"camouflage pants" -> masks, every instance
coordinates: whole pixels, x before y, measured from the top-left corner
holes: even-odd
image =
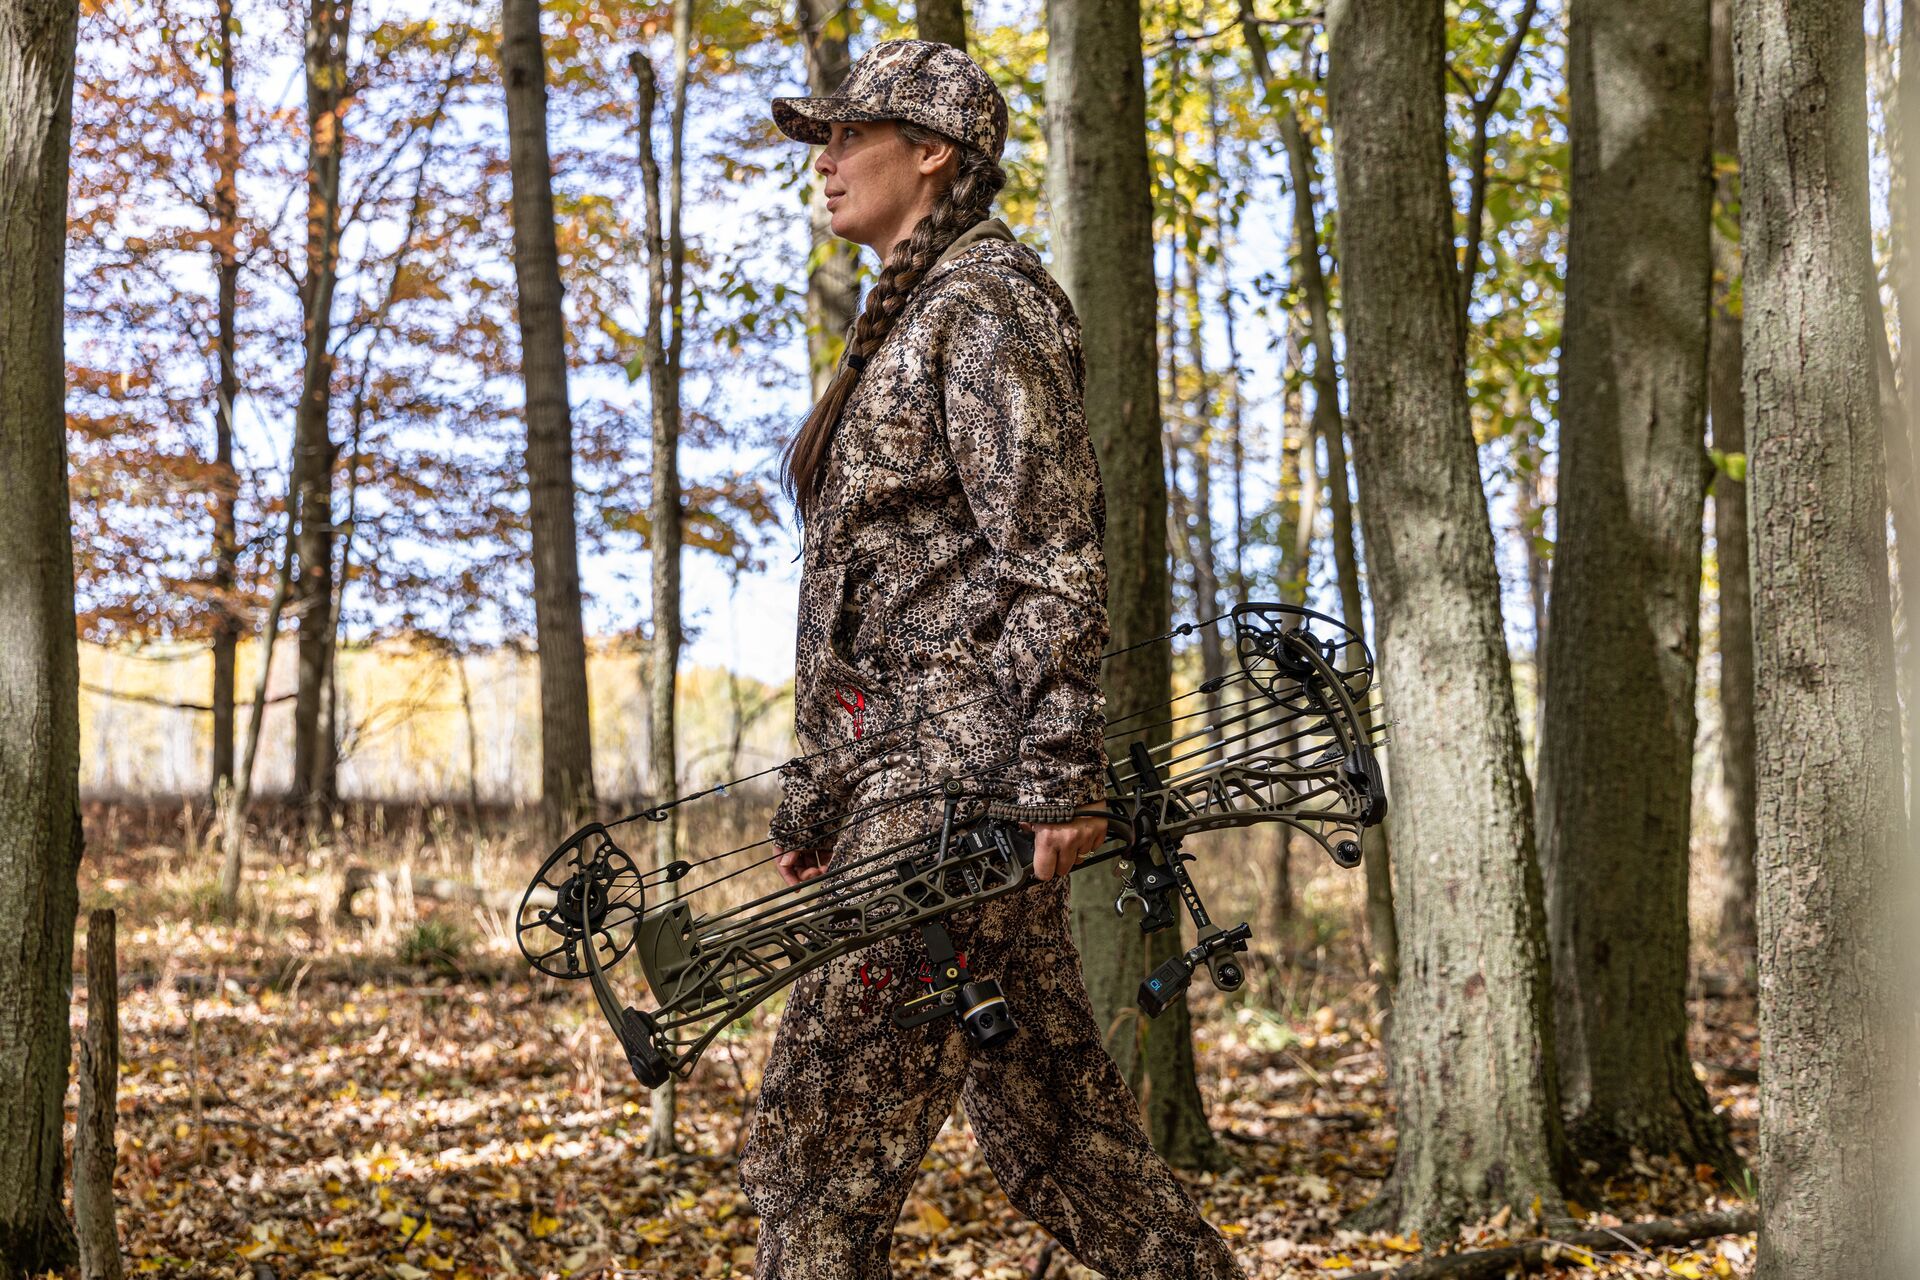
[[[920,981],[926,951],[915,931],[844,956],[796,982],[767,1064],[740,1172],[743,1188],[763,1220],[754,1275],[761,1280],[886,1280],[893,1227],[927,1149],[959,1096],[986,1160],[1010,1200],[1078,1259],[1106,1276],[1160,1280],[1245,1280],[1221,1236],[1209,1225],[1142,1132],[1134,1095],[1108,1053],[1090,1007],[1069,925],[1067,878],[1057,877],[948,918],[948,931],[972,973],[999,981],[1020,1029],[1008,1044],[978,1053],[952,1016],[902,1031],[889,1020],[891,1005]],[[925,830],[938,816],[917,802],[850,829],[834,852],[833,867]]]

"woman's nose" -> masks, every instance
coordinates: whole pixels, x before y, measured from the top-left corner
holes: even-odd
[[[830,158],[829,149],[824,147],[819,150],[813,165],[814,170],[824,176],[831,176],[835,167]]]

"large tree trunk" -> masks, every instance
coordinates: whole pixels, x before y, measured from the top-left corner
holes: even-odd
[[[236,598],[238,545],[235,509],[239,484],[233,456],[233,420],[237,397],[238,201],[237,182],[240,160],[237,77],[234,55],[232,0],[219,0],[215,14],[222,86],[221,130],[214,204],[217,293],[216,351],[218,367],[215,413],[214,571],[215,614],[212,633],[212,789],[216,796],[232,784],[234,761],[236,653],[240,627]]]
[[[294,720],[294,798],[310,806],[324,808],[332,804],[330,762],[322,758],[334,750],[324,731],[323,709],[329,662],[333,590],[332,476],[336,451],[330,433],[332,376],[331,315],[337,280],[345,110],[348,103],[347,64],[353,0],[311,0],[305,39],[305,63],[309,133],[308,173],[307,270],[302,290],[305,353],[301,394],[295,413],[296,481],[301,493],[293,609],[299,621],[298,678]]]
[[[541,706],[543,802],[552,821],[568,822],[591,806],[594,796],[585,644],[581,612],[564,322],[548,149],[544,51],[539,26],[539,0],[504,0],[502,60],[509,123],[514,265],[518,289],[527,431],[526,449]]]
[[[1755,763],[1752,601],[1747,534],[1747,492],[1744,478],[1723,468],[1713,479],[1713,525],[1717,559],[1722,779],[1728,820],[1720,851],[1723,885],[1718,914],[1720,941],[1749,965],[1755,953]],[[1738,470],[1746,451],[1742,381],[1741,320],[1732,305],[1732,289],[1740,273],[1739,243],[1716,230],[1713,239],[1716,285],[1709,340],[1709,405],[1713,444]],[[1731,0],[1712,0],[1712,144],[1716,159],[1716,204],[1730,213],[1737,209],[1739,184],[1736,166],[1739,152],[1733,73]]]
[[[915,11],[917,34],[920,39],[945,43],[965,52],[967,48],[965,0],[918,0]]]
[[[1125,646],[1168,631],[1170,615],[1165,491],[1155,359],[1155,286],[1138,0],[1052,0],[1048,7],[1049,77],[1046,124],[1049,151],[1048,186],[1056,220],[1053,268],[1083,321],[1087,371],[1086,411],[1106,488],[1109,607],[1113,647]],[[1157,1149],[1172,1163],[1188,1166],[1216,1163],[1221,1156],[1205,1120],[1195,1084],[1189,1013],[1183,1002],[1141,1028],[1133,1002],[1142,977],[1182,946],[1176,929],[1143,938],[1134,921],[1117,917],[1104,893],[1081,891],[1074,904],[1075,929],[1094,1012],[1114,1032],[1108,1044],[1132,1085],[1147,1092],[1148,1128]],[[1103,683],[1111,716],[1170,697],[1170,653],[1165,645],[1148,645],[1106,663]],[[1109,744],[1109,751],[1125,753],[1125,742]]]
[[[811,244],[807,290],[807,329],[812,389],[815,399],[822,395],[834,372],[858,303],[858,246],[834,237],[821,183],[815,174],[810,183],[808,202]],[[834,0],[795,0],[810,95],[820,96],[835,93],[851,67],[848,36],[852,20],[847,7]]]
[[[1295,112],[1285,108],[1277,116],[1293,191],[1294,269],[1307,303],[1308,340],[1314,355],[1315,433],[1326,444],[1333,555],[1344,620],[1357,634],[1366,635],[1345,440],[1346,425],[1339,406],[1339,383],[1332,331],[1330,290],[1321,257],[1317,188],[1319,180],[1314,150]],[[1362,832],[1369,940],[1382,989],[1381,1003],[1388,1006],[1399,976],[1388,836],[1383,824]],[[1238,17],[1262,94],[1270,89],[1273,75],[1269,50],[1249,0],[1241,0]]]
[[[71,1267],[77,1259],[76,1240],[62,1208],[62,1123],[69,1062],[69,995],[82,832],[78,807],[78,678],[64,405],[63,309],[69,139],[77,12],[75,0],[0,0],[0,475],[7,477],[9,499],[0,505],[0,813],[0,1041],[0,1278]]]
[[[1443,1238],[1459,1223],[1506,1205],[1560,1211],[1561,1128],[1552,1063],[1548,969],[1528,786],[1501,622],[1493,540],[1469,421],[1444,122],[1445,21],[1442,0],[1339,0],[1328,9],[1331,52],[1329,99],[1340,200],[1352,435],[1388,700],[1397,719],[1391,828],[1402,970],[1392,1043],[1400,1139],[1389,1181],[1366,1216]]]
[[[1604,0],[1574,0],[1570,12],[1572,202],[1561,404],[1558,533],[1543,672],[1544,706],[1537,792],[1537,830],[1546,885],[1555,997],[1554,1039],[1572,1146],[1606,1168],[1625,1168],[1637,1150],[1712,1163],[1733,1179],[1740,1164],[1693,1068],[1687,1046],[1688,878],[1703,504],[1712,467],[1705,451],[1707,328],[1711,303],[1708,0],[1643,8]]]
[[[1839,0],[1735,0],[1734,37],[1742,160],[1743,322],[1755,632],[1759,973],[1761,1052],[1759,1175],[1763,1212],[1757,1278],[1896,1274],[1892,1170],[1901,1111],[1890,1046],[1909,1010],[1895,1008],[1887,950],[1892,868],[1905,836],[1887,571],[1886,498],[1875,366],[1863,304],[1875,279],[1869,228],[1863,33],[1859,7]]]

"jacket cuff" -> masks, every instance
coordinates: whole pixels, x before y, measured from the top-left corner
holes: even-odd
[[[1105,807],[1106,791],[1099,777],[1089,777],[1077,782],[1064,778],[1050,778],[1043,784],[1020,786],[1014,800],[994,800],[988,807],[988,816],[1010,820],[1043,823],[1063,823],[1072,821],[1079,809]]]

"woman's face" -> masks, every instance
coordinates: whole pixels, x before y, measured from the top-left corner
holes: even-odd
[[[884,259],[897,241],[910,234],[915,224],[930,211],[943,180],[941,175],[954,161],[954,146],[943,141],[916,145],[907,142],[894,121],[832,123],[830,142],[820,150],[813,167],[824,177],[823,191],[831,218],[831,230],[836,236],[876,249]]]

